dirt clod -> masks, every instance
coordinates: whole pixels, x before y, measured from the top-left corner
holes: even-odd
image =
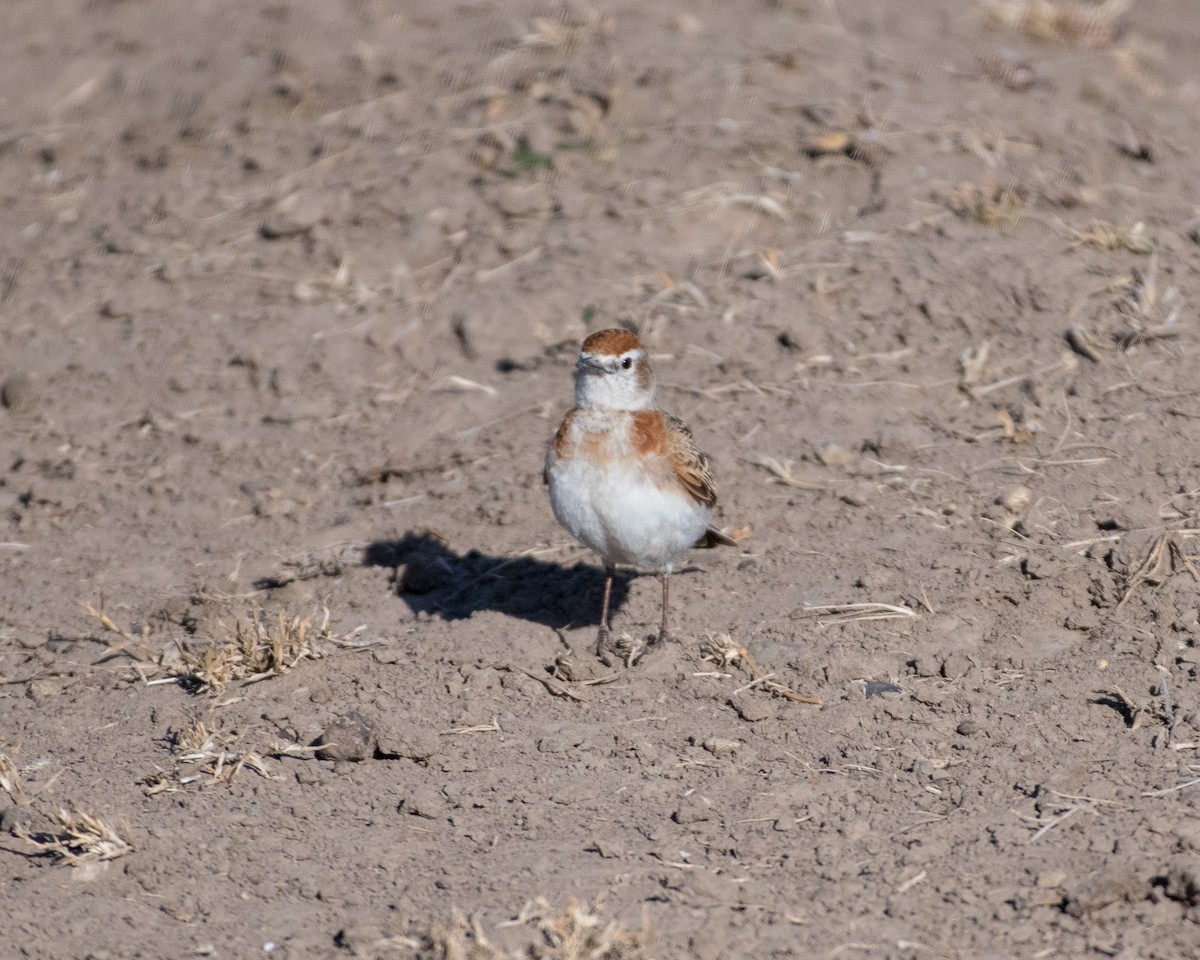
[[[376,733],[375,744],[376,756],[385,759],[403,758],[418,761],[426,761],[437,753],[439,746],[439,740],[436,735],[426,731],[416,730],[405,730],[389,724],[382,724]]]
[[[775,708],[766,696],[761,694],[740,695],[729,699],[728,703],[737,713],[740,718],[751,723],[757,723],[775,715]]]
[[[442,815],[445,808],[445,801],[431,787],[419,787],[409,794],[400,802],[399,807],[400,812],[426,819],[434,819]]]
[[[0,833],[16,834],[23,829],[27,828],[33,817],[28,808],[19,806],[9,806],[0,811]]]
[[[353,711],[335,719],[322,733],[314,743],[319,748],[315,754],[321,759],[359,761],[368,759],[373,755],[374,733],[371,722],[359,712]]]

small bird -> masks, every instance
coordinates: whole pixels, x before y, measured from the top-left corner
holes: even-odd
[[[605,329],[584,339],[576,366],[573,408],[567,413],[548,447],[544,473],[554,514],[561,525],[603,559],[606,576],[596,653],[607,666],[610,662],[605,651],[609,632],[609,607],[615,566],[626,565],[659,573],[662,583],[662,616],[658,640],[665,640],[668,635],[668,577],[687,549],[737,543],[708,523],[718,495],[708,459],[696,446],[689,428],[679,419],[663,412],[657,405],[655,376],[643,346],[636,335],[624,329]]]

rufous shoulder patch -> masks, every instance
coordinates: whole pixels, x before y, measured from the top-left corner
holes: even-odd
[[[566,414],[554,436],[552,443],[553,453],[560,458],[565,457],[569,452],[569,438],[571,429],[577,410],[573,408]]]
[[[630,442],[634,452],[642,456],[653,455],[662,455],[667,452],[669,440],[667,426],[660,410],[642,410],[633,413],[630,431]]]
[[[619,356],[630,350],[641,348],[641,344],[637,336],[628,330],[617,328],[611,328],[596,332],[585,339],[581,346],[581,352],[586,354],[597,355]]]

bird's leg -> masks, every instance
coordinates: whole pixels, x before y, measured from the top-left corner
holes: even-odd
[[[597,637],[596,652],[598,659],[606,666],[612,665],[605,649],[609,635],[609,612],[614,573],[614,568],[606,564],[605,569],[606,577],[603,598],[601,620]]]
[[[661,574],[662,588],[662,615],[660,628],[657,639],[659,643],[664,642],[671,637],[668,631],[669,583],[669,572],[665,571]]]

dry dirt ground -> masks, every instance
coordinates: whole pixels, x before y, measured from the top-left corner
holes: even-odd
[[[1200,298],[1200,6],[1191,0],[1089,3],[829,0],[557,4],[551,0],[278,0],[8,0],[0,10],[0,628],[0,955],[6,957],[684,957],[1200,957],[1200,392],[1196,306]],[[572,354],[587,331],[618,324],[639,328],[656,358],[666,408],[690,421],[722,484],[717,522],[742,537],[739,548],[701,553],[675,583],[677,642],[609,671],[591,656],[601,581],[596,561],[555,525],[540,481],[545,440],[569,403]],[[657,623],[657,581],[624,577],[613,624],[636,645]]]

